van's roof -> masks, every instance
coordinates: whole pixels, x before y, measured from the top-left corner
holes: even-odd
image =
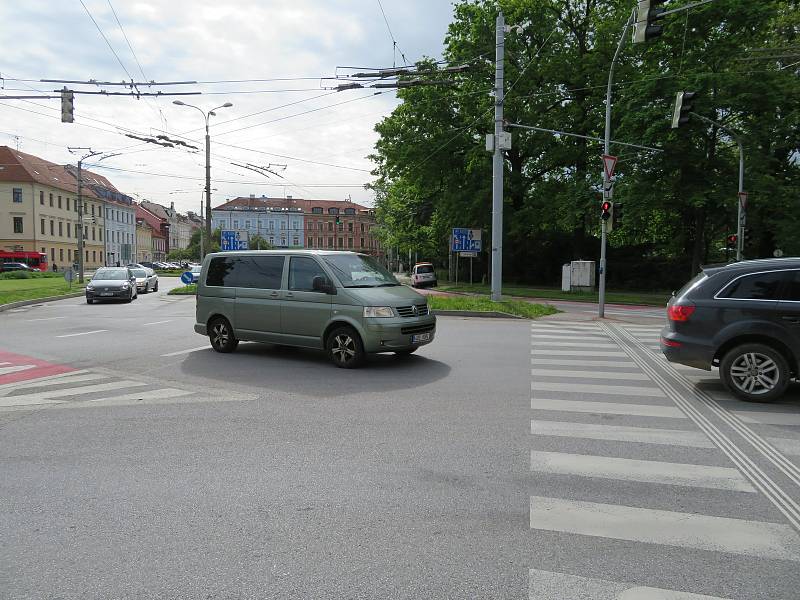
[[[211,256],[245,255],[262,254],[280,254],[284,255],[288,254],[301,255],[339,255],[341,254],[366,255],[363,253],[341,250],[297,249],[275,249],[271,250],[249,250],[227,251],[222,251],[208,254]]]

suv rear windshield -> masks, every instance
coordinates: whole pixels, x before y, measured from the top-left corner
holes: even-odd
[[[435,272],[433,266],[429,265],[424,265],[416,267],[416,271],[418,274],[427,273],[431,273]]]
[[[331,267],[344,287],[348,288],[361,287],[399,286],[400,285],[391,273],[390,273],[373,258],[365,255],[351,254],[335,254],[331,255],[323,255],[324,262]]]

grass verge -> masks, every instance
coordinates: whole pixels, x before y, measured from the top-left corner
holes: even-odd
[[[20,279],[8,279],[0,280],[0,305],[19,301],[30,300],[54,296],[59,296],[82,291],[83,285],[73,281],[71,289],[68,283],[61,277],[55,278],[50,277],[46,278]]]
[[[433,296],[428,296],[429,307],[434,310],[452,310],[486,312],[501,312],[532,319],[561,312],[552,306],[517,300],[508,300],[496,303],[487,298],[478,296],[451,297]]]
[[[197,284],[190,284],[185,286],[180,287],[176,287],[168,291],[168,295],[196,295],[197,291]]]
[[[555,288],[542,288],[527,286],[503,286],[503,295],[511,296],[557,300],[592,302],[598,302],[598,294],[594,292],[565,292]],[[606,291],[606,302],[618,304],[647,305],[664,307],[672,292],[658,292]],[[480,284],[461,284],[457,285],[441,282],[436,289],[443,291],[463,292],[489,295],[490,291],[489,286]]]

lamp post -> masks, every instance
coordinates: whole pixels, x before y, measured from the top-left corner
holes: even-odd
[[[215,111],[221,108],[228,108],[234,105],[229,102],[208,111],[207,113],[197,106],[185,103],[179,100],[176,100],[172,103],[179,106],[185,106],[193,108],[201,112],[205,121],[205,129],[206,133],[205,137],[206,157],[206,221],[205,225],[206,233],[205,239],[208,240],[208,246],[210,249],[212,236],[211,225],[211,199],[210,158],[210,148],[209,117],[215,115]]]

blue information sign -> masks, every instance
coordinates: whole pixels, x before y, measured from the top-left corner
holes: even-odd
[[[193,276],[192,272],[184,272],[181,276],[181,280],[184,284],[188,285],[192,283],[193,281]]]
[[[221,231],[221,250],[226,251],[245,250],[249,249],[247,235],[243,236],[240,231],[226,230]]]
[[[478,229],[458,228],[452,229],[452,243],[451,252],[482,252],[482,243],[481,236],[482,230]]]

